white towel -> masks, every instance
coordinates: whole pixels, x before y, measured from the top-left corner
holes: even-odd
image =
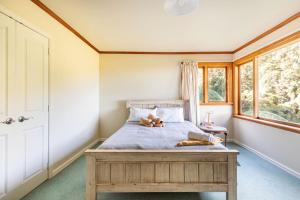
[[[200,130],[201,131],[196,132],[190,131],[188,134],[188,138],[190,139],[199,140],[211,142],[215,142],[217,139],[216,137],[211,134],[205,132]]]

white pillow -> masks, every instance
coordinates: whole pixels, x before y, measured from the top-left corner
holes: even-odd
[[[132,107],[130,108],[130,112],[129,119],[126,121],[131,122],[140,121],[141,118],[146,118],[151,114],[156,117],[157,113],[157,108],[152,109],[140,108]]]
[[[170,107],[168,108],[158,108],[157,111],[157,116],[164,122],[184,122],[184,117],[183,108],[181,107]]]

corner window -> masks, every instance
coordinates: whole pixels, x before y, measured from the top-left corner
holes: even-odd
[[[300,41],[290,44],[281,48],[257,57],[257,65],[259,72],[259,81],[258,116],[262,118],[280,121],[300,124]]]
[[[296,40],[294,35],[292,35],[248,55],[234,62],[234,80],[239,80],[234,82],[236,86],[234,92],[234,114],[241,118],[247,118],[258,122],[271,124],[271,126],[275,126],[284,129],[288,126],[295,128],[300,128],[300,34]]]
[[[254,103],[253,76],[253,61],[246,63],[239,66],[239,75],[240,101],[240,113],[244,115],[252,116],[254,114],[253,111]]]

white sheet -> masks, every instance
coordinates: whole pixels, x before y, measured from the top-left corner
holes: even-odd
[[[207,150],[227,150],[227,148],[221,144],[214,145],[194,146],[176,147],[177,143],[188,138],[187,136],[189,131],[193,131],[197,132],[199,130],[193,123],[186,121],[182,123],[166,123],[165,127],[161,128],[151,127],[145,127],[138,124],[134,122],[127,122],[116,132],[97,148],[104,149],[174,149]]]

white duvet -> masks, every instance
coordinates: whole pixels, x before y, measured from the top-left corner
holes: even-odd
[[[199,130],[196,126],[190,122],[186,121],[181,123],[166,123],[164,127],[160,128],[156,127],[148,127],[142,126],[137,123],[133,122],[127,122],[116,132],[97,148],[104,149],[176,149],[207,150],[226,150],[228,149],[221,144],[214,145],[194,146],[176,147],[177,143],[183,140],[186,140],[189,131],[193,131],[195,132]]]

